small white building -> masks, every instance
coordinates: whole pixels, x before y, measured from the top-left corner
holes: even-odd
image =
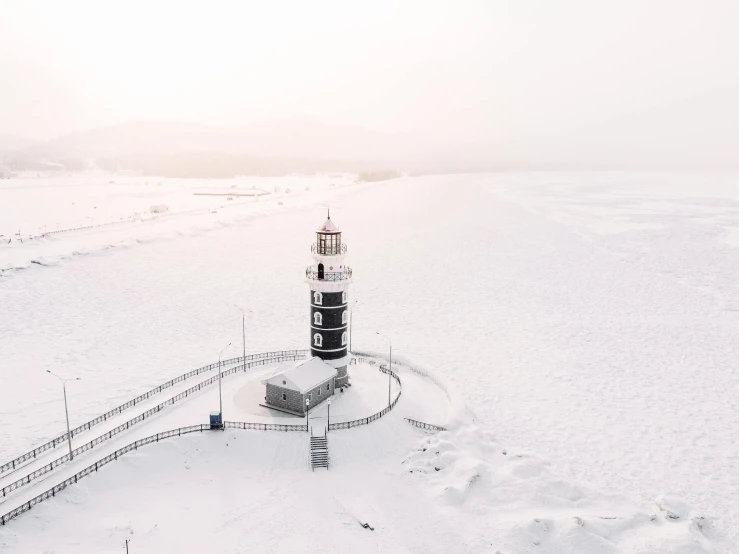
[[[318,357],[312,358],[296,363],[286,370],[276,374],[262,381],[266,388],[265,406],[296,415],[306,415],[306,400],[310,400],[310,408],[317,406],[334,394],[337,370]]]

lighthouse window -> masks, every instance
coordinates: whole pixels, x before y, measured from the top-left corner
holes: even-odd
[[[342,345],[346,345],[347,343],[347,333],[345,332],[343,332],[341,338],[341,343]]]
[[[314,303],[317,305],[322,305],[322,293],[318,292],[314,292]]]
[[[287,400],[287,395],[288,394],[284,393],[282,395],[282,400],[285,401]]]
[[[348,292],[344,291],[342,293],[342,303],[346,303],[347,301],[347,293]]]
[[[314,346],[318,347],[322,347],[322,336],[320,333],[316,333],[313,338],[314,342]]]
[[[322,325],[322,314],[319,312],[315,312],[314,315],[314,324],[319,326]]]
[[[342,313],[342,324],[348,323],[347,322],[347,310],[344,310]]]

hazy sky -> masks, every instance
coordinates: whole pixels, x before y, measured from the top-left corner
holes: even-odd
[[[0,132],[44,139],[77,130],[134,119],[171,119],[233,125],[274,117],[306,115],[324,122],[357,124],[379,130],[440,137],[459,144],[476,143],[481,150],[495,150],[498,157],[552,161],[686,156],[709,162],[736,159],[739,146],[739,2],[735,0],[642,0],[380,1],[341,1],[137,2],[0,0]]]

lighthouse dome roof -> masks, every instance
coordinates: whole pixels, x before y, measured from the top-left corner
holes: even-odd
[[[339,232],[339,228],[331,220],[329,215],[327,219],[318,229],[319,232],[326,232],[330,233]]]

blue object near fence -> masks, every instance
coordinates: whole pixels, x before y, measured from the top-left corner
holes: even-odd
[[[218,412],[211,412],[210,415],[210,423],[211,429],[219,429],[223,427],[221,419],[221,414]]]

